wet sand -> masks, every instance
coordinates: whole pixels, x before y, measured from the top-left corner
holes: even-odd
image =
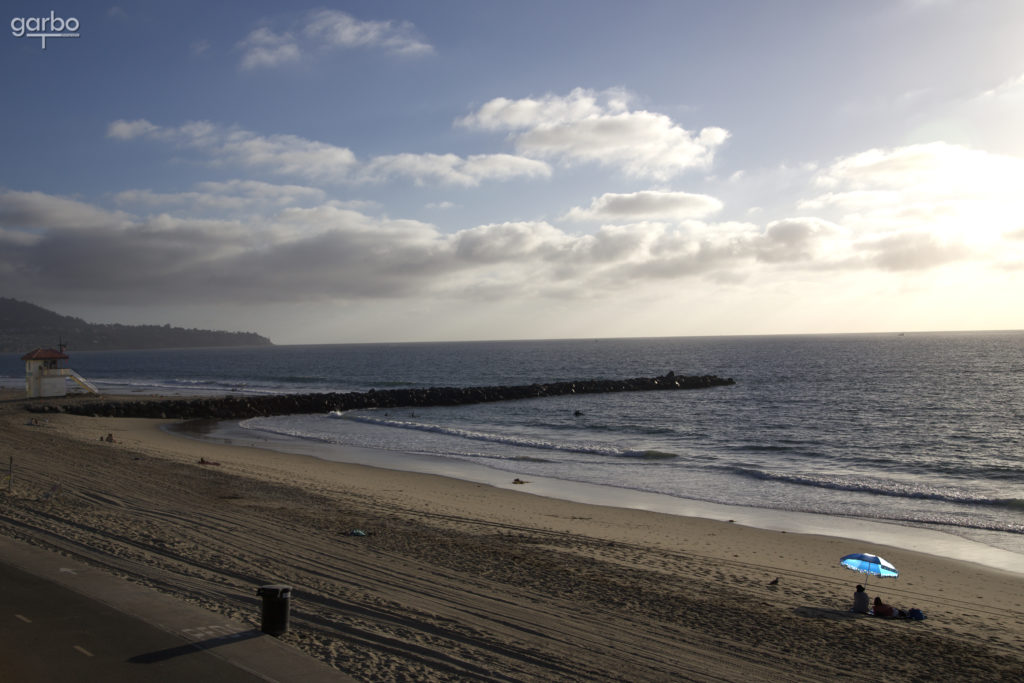
[[[0,437],[15,465],[11,492],[3,480],[0,533],[63,552],[111,572],[254,625],[259,623],[258,585],[283,582],[294,587],[291,628],[281,639],[362,680],[785,680],[878,679],[880,665],[889,680],[1024,680],[1024,575],[895,548],[871,547],[902,569],[899,581],[871,579],[867,589],[901,608],[919,607],[929,617],[923,622],[852,615],[848,610],[858,575],[837,566],[838,556],[864,549],[863,541],[757,529],[740,524],[558,500],[529,494],[530,482],[509,489],[435,476],[338,463],[242,446],[201,442],[161,430],[168,421],[49,416],[34,426],[20,399],[0,397]]]

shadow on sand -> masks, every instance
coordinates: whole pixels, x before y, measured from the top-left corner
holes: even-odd
[[[256,629],[241,632],[189,643],[180,646],[134,656],[126,661],[131,663],[142,664],[150,664],[193,653],[266,635]]]

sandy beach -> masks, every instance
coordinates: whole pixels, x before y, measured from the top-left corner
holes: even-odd
[[[871,579],[868,589],[898,607],[923,609],[926,621],[895,620],[855,615],[848,611],[858,575],[837,566],[839,556],[864,548],[862,541],[755,529],[738,524],[562,501],[529,494],[529,481],[511,490],[440,477],[345,464],[245,447],[202,442],[164,431],[169,421],[49,415],[35,423],[13,391],[0,396],[0,436],[13,463],[13,485],[1,487],[0,533],[57,551],[247,623],[259,624],[258,585],[283,582],[294,587],[291,628],[281,639],[363,681],[516,680],[878,680],[1024,680],[1024,575],[884,546],[872,547],[902,570],[899,581]]]

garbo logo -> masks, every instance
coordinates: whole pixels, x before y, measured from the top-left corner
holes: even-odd
[[[55,16],[55,12],[51,10],[49,17],[13,17],[10,23],[13,37],[41,38],[41,48],[46,50],[46,38],[79,38],[80,21],[74,17],[64,18]]]

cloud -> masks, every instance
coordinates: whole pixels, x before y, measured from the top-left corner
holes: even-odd
[[[461,231],[455,234],[452,240],[452,247],[456,258],[465,262],[479,264],[489,264],[519,261],[536,258],[548,258],[557,253],[569,240],[568,236],[547,223],[541,222],[507,222],[507,223],[484,225]]]
[[[475,112],[457,120],[458,125],[488,131],[509,131],[518,152],[529,157],[555,159],[565,164],[590,163],[618,167],[631,176],[667,179],[691,168],[706,168],[711,164],[715,152],[730,135],[725,129],[709,126],[694,134],[682,128],[665,115],[642,110],[629,110],[629,96],[618,90],[599,92],[578,88],[565,97],[550,95],[537,99],[527,98],[516,100],[497,98],[486,103]]]
[[[370,181],[381,181],[400,176],[412,178],[419,185],[432,181],[446,184],[472,187],[484,180],[506,180],[516,177],[550,177],[551,168],[543,162],[505,154],[475,155],[465,158],[452,154],[399,154],[375,157],[361,169],[361,178]]]
[[[247,195],[259,207],[266,203],[255,197],[257,186],[231,184],[207,186],[212,192],[163,196],[145,191],[125,195],[123,199],[177,211],[143,216],[108,211],[49,194],[8,192],[0,195],[0,228],[6,248],[0,251],[0,289],[13,295],[35,293],[85,301],[101,299],[109,304],[215,302],[237,303],[381,299],[401,297],[446,296],[465,298],[544,295],[565,286],[588,288],[601,280],[599,273],[648,256],[647,247],[658,233],[641,226],[603,228],[595,235],[571,235],[546,222],[512,222],[481,225],[447,234],[429,223],[374,216],[330,202],[303,207],[288,206],[262,218],[256,211],[243,220],[194,216],[180,203],[197,200],[190,212],[202,214],[203,205],[215,205],[213,197],[230,197],[239,202]]]
[[[130,140],[136,138],[154,134],[158,132],[159,128],[145,119],[140,119],[133,121],[119,120],[115,121],[109,125],[107,135],[112,138],[123,140]]]
[[[479,110],[458,120],[460,125],[487,130],[517,130],[570,123],[595,117],[627,112],[627,97],[621,93],[614,97],[611,90],[607,92],[608,104],[601,105],[596,92],[577,87],[566,97],[550,95],[537,99],[526,98],[517,100],[498,97],[484,104]]]
[[[647,259],[651,246],[665,230],[665,225],[653,223],[636,223],[624,226],[606,225],[591,235],[580,236],[574,240],[564,257],[565,263],[574,266],[586,267],[641,262]]]
[[[842,186],[854,191],[880,190],[916,193],[929,196],[950,192],[960,196],[969,195],[1004,193],[1018,187],[1024,168],[1024,160],[996,154],[944,142],[935,142],[888,149],[873,149],[837,160],[816,180],[819,186],[828,188]]]
[[[470,301],[519,301],[539,297],[614,297],[628,288],[693,279],[719,287],[768,282],[768,274],[784,274],[787,283],[803,272],[810,283],[833,273],[863,271],[908,274],[960,263],[1009,270],[1024,262],[1020,217],[990,243],[968,240],[965,232],[935,228],[924,210],[901,214],[892,209],[900,192],[926,193],[912,178],[933,177],[908,160],[921,159],[918,153],[898,153],[840,160],[823,172],[832,191],[812,201],[823,213],[839,212],[838,221],[822,215],[796,216],[766,223],[706,221],[722,204],[706,195],[663,191],[604,194],[567,214],[602,222],[594,232],[575,234],[545,220],[494,222],[449,232],[431,223],[373,214],[373,205],[334,202],[321,190],[302,185],[278,185],[250,180],[200,183],[180,194],[131,189],[113,196],[119,206],[139,212],[113,211],[74,199],[36,192],[0,191],[0,291],[23,298],[104,301],[107,305],[144,304],[234,303],[456,299]],[[189,135],[222,146],[224,131],[196,124]],[[873,204],[863,193],[881,192],[882,207]],[[164,135],[168,131],[141,126],[142,135]]]
[[[817,180],[818,185],[832,190],[806,202],[803,207],[834,208],[855,217],[863,230],[872,232],[906,228],[948,233],[974,240],[982,236],[999,234],[1016,223],[1024,207],[1024,201],[1019,190],[1024,182],[1024,159],[991,153],[962,146],[938,142],[885,150],[875,149],[838,160],[822,173]]]
[[[0,245],[6,245],[10,247],[30,247],[35,245],[43,239],[41,235],[31,232],[19,230],[9,230],[4,228],[0,228]]]
[[[1024,186],[1024,160],[942,142],[887,149],[874,149],[837,160],[819,175],[816,185],[829,191],[801,202],[801,209],[828,215],[851,232],[852,248],[869,266],[892,270],[927,269],[966,259],[998,260],[1004,256],[1007,245],[1005,235],[1019,229],[1024,201],[1019,189]]]
[[[133,121],[119,120],[108,125],[108,136],[119,140],[129,140],[141,137],[174,143],[180,146],[197,150],[207,155],[216,163],[234,163],[246,167],[265,168],[274,173],[299,176],[311,179],[335,182],[345,180],[356,163],[355,155],[349,149],[292,135],[280,134],[266,136],[238,128],[228,128],[204,121],[190,122],[178,127],[160,127],[143,119]]]
[[[1006,80],[995,87],[985,91],[975,98],[977,101],[986,103],[999,102],[1008,102],[1016,104],[1024,101],[1024,74],[1021,74]]]
[[[236,45],[242,52],[241,65],[243,69],[273,68],[297,62],[312,52],[324,52],[336,49],[378,49],[392,54],[404,56],[422,56],[432,54],[435,49],[420,37],[414,25],[408,22],[378,21],[361,20],[341,11],[324,9],[310,12],[288,30],[277,32],[265,26],[256,28]]]
[[[16,230],[56,229],[71,230],[124,225],[132,218],[127,214],[107,211],[84,202],[46,194],[38,191],[30,192],[8,190],[0,192],[0,227]]]
[[[423,55],[433,53],[433,47],[419,38],[414,25],[409,22],[375,21],[367,21],[359,20],[344,12],[333,10],[320,10],[309,15],[304,31],[307,36],[320,41],[327,46],[341,48],[380,48],[392,53],[404,55]]]
[[[837,255],[844,255],[848,241],[848,231],[838,225],[817,218],[792,218],[772,222],[767,225],[765,231],[753,244],[757,259],[769,263],[815,262],[822,265],[829,263]]]
[[[352,182],[380,182],[404,176],[421,185],[430,182],[471,187],[486,181],[499,181],[517,178],[546,178],[551,176],[551,167],[542,161],[506,154],[486,154],[463,157],[452,154],[402,154],[378,156],[361,165],[350,149],[286,134],[262,135],[239,128],[226,127],[204,121],[190,122],[177,127],[162,127],[143,119],[133,121],[117,120],[108,125],[107,136],[119,140],[150,139],[170,143],[204,153],[215,164],[236,164],[247,168],[266,169],[275,174],[295,176],[311,180],[331,183]]]
[[[195,191],[172,193],[160,193],[149,190],[125,190],[114,195],[115,202],[119,205],[149,207],[176,207],[180,210],[191,211],[259,212],[289,206],[323,202],[326,196],[323,190],[299,185],[277,185],[260,181],[235,179],[221,182],[210,181],[198,183]]]
[[[864,241],[855,247],[871,265],[886,270],[903,271],[928,269],[958,261],[965,260],[972,256],[971,249],[962,243],[944,241],[924,232],[907,232]]]
[[[589,208],[575,207],[565,216],[568,220],[616,222],[633,222],[643,220],[680,220],[692,218],[703,218],[722,209],[722,202],[712,196],[682,192],[650,191],[641,191],[629,194],[621,194],[607,193],[592,200]]]
[[[238,45],[243,51],[241,66],[245,69],[264,67],[275,67],[298,61],[300,57],[300,50],[294,36],[289,33],[277,34],[264,26],[253,31]]]
[[[34,236],[33,240],[15,237],[0,255],[0,289],[25,296],[32,292],[81,301],[100,299],[111,304],[146,303],[302,301],[328,298],[349,299],[393,296],[416,293],[451,261],[442,236],[431,226],[417,222],[374,218],[330,203],[308,208],[288,208],[269,218],[241,220],[186,218],[165,213],[125,220],[124,215],[76,205],[72,200],[46,195],[8,192],[0,195],[0,231]],[[32,232],[17,226],[36,226]]]

